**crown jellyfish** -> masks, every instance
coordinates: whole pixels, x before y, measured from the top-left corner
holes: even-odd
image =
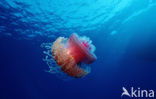
[[[74,33],[69,38],[69,39],[62,37],[57,38],[55,42],[53,43],[52,48],[52,55],[57,64],[61,67],[61,70],[68,74],[68,75],[72,77],[79,78],[84,76],[90,72],[90,69],[84,68],[83,69],[82,63],[86,64],[85,66],[89,66],[87,64],[89,64],[96,60],[96,57],[94,53],[95,49],[95,47],[92,43],[92,42],[89,38],[84,36],[82,37],[81,37]]]

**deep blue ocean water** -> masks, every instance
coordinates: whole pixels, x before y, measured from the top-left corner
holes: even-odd
[[[122,87],[126,87],[128,89],[132,87],[144,89],[152,89],[156,91],[156,0],[0,0],[0,99],[121,99]],[[97,57],[96,61],[90,65],[91,69],[91,73],[84,77],[79,79],[64,80],[56,75],[45,72],[48,68],[47,64],[43,60],[46,54],[43,54],[44,49],[39,46],[43,43],[52,43],[57,38],[61,36],[65,37],[69,37],[72,33],[76,33],[80,35],[84,35],[90,37],[96,47],[95,53]],[[125,95],[123,99],[127,98]]]

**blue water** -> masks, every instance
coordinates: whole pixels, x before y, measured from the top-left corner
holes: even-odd
[[[156,91],[156,18],[156,0],[0,0],[0,99],[121,99],[122,87],[126,87],[128,89],[132,86],[136,88],[140,87],[142,89],[152,89]],[[73,32],[90,37],[96,47],[95,53],[98,59],[91,65],[91,73],[84,77],[79,79],[64,80],[53,74],[44,71],[49,69],[47,65],[43,60],[44,55],[43,53],[44,49],[39,46],[43,43],[52,43],[58,36],[69,37]]]

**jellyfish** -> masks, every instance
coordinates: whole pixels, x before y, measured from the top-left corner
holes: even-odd
[[[75,33],[73,33],[69,38],[69,39],[64,37],[60,37],[56,39],[53,43],[51,47],[51,51],[52,57],[56,63],[58,65],[55,67],[59,67],[61,70],[62,71],[68,75],[75,78],[80,78],[90,73],[90,69],[89,65],[97,59],[96,55],[94,54],[95,48],[95,47],[92,43],[92,42],[88,37],[84,36],[82,36],[82,37]]]

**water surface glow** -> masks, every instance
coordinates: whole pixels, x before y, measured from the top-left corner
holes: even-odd
[[[133,0],[135,1],[129,0],[75,0],[22,0],[1,0],[0,3],[0,29],[1,35],[12,36],[16,38],[23,38],[30,39],[39,36],[51,37],[53,38],[56,36],[61,35],[65,35],[68,33],[76,32],[80,33],[84,33],[90,31],[99,31],[103,28],[105,28],[110,31],[114,31],[114,29],[120,30],[121,25],[123,25],[136,16],[146,11],[147,11],[156,4],[155,0]]]

